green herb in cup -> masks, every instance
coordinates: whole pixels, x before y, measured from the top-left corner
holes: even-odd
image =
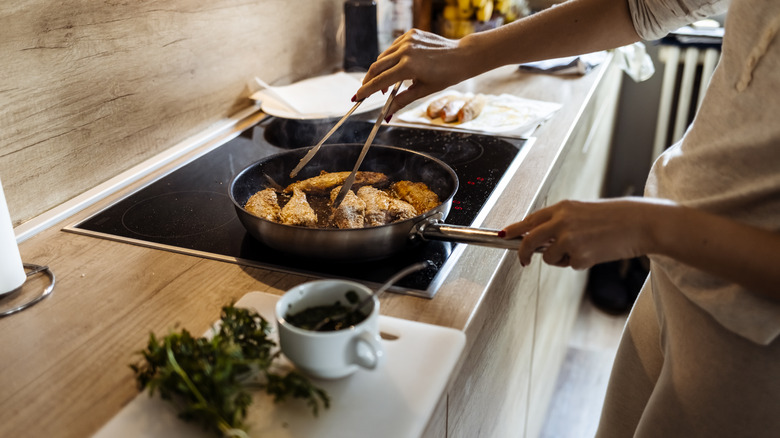
[[[328,320],[315,331],[335,331],[347,328],[355,325],[366,319],[368,315],[363,309],[354,309],[353,305],[359,301],[359,295],[354,291],[351,290],[345,293],[345,297],[350,306],[347,306],[338,301],[330,305],[326,305],[312,306],[295,313],[287,313],[284,318],[291,324],[299,328],[307,330],[314,330],[321,322]]]

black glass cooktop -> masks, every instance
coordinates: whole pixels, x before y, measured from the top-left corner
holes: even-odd
[[[239,221],[228,193],[229,182],[240,170],[259,159],[288,149],[314,145],[332,126],[334,121],[304,121],[280,119],[271,117],[246,130],[236,137],[153,182],[80,223],[70,226],[66,230],[177,252],[251,266],[320,277],[348,278],[374,286],[381,283],[405,267],[417,261],[430,260],[435,265],[399,281],[395,290],[432,298],[446,273],[460,254],[462,244],[432,241],[410,246],[402,252],[381,260],[362,262],[340,262],[325,260],[306,260],[272,250],[252,238]],[[527,140],[436,130],[382,125],[374,143],[402,147],[426,153],[447,163],[457,172],[460,184],[445,222],[449,224],[478,226],[481,221],[480,212],[496,199],[503,177],[515,170],[519,152]],[[326,143],[363,143],[374,123],[367,120],[351,120],[340,128]]]

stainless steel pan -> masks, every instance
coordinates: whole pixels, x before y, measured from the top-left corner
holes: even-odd
[[[249,198],[258,191],[270,186],[272,180],[283,187],[295,181],[319,175],[322,170],[329,172],[350,170],[361,150],[361,144],[325,145],[293,181],[288,175],[310,148],[295,149],[259,160],[240,171],[230,183],[229,194],[242,224],[255,239],[272,248],[287,253],[309,258],[348,261],[386,258],[424,240],[437,240],[481,245],[507,249],[517,249],[521,239],[505,239],[498,237],[498,230],[494,230],[448,225],[443,222],[449,213],[453,198],[458,188],[458,176],[446,163],[422,153],[390,146],[374,146],[370,149],[360,170],[386,173],[392,181],[407,180],[424,183],[439,196],[441,204],[432,210],[413,218],[385,225],[358,229],[328,229],[293,226],[272,222],[253,215],[243,208]]]

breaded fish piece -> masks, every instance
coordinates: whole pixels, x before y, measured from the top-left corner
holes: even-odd
[[[244,207],[246,210],[254,215],[267,220],[279,223],[280,219],[281,208],[278,203],[278,199],[275,191],[271,188],[267,188],[260,191],[251,196]]]
[[[486,96],[482,94],[477,94],[460,109],[457,114],[458,123],[464,123],[473,120],[478,117],[484,108],[487,102]]]
[[[339,206],[332,211],[331,223],[341,229],[356,228],[360,228],[364,227],[366,205],[365,201],[361,199],[351,190],[349,190]],[[336,199],[342,186],[337,186],[331,192],[330,196],[331,204]]]
[[[468,99],[464,97],[459,97],[451,100],[445,105],[441,111],[440,116],[444,122],[448,123],[456,121],[458,116],[458,112],[462,109],[467,102]]]
[[[281,210],[280,214],[281,222],[287,225],[293,225],[313,227],[317,226],[317,215],[307,201],[306,194],[299,189],[294,189],[292,197]]]
[[[368,226],[377,226],[415,217],[417,213],[414,207],[410,204],[399,199],[394,198],[385,192],[370,186],[365,186],[358,189],[357,196],[366,203],[365,218],[365,224]]]
[[[320,175],[293,183],[287,186],[283,192],[291,192],[297,188],[308,194],[319,194],[324,195],[329,193],[334,187],[342,185],[349,175],[349,171],[339,172],[328,172],[322,171]],[[372,186],[387,184],[388,178],[385,174],[378,172],[369,172],[359,171],[356,175],[354,187],[359,187],[365,185],[374,185]]]
[[[457,97],[450,95],[436,99],[429,104],[426,110],[426,113],[429,118],[434,119],[441,117],[443,109],[448,103]]]
[[[396,197],[407,202],[413,206],[420,215],[436,207],[441,203],[437,194],[431,190],[426,184],[421,182],[399,181],[392,185],[390,189],[391,193]]]

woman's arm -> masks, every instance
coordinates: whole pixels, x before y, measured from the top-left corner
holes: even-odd
[[[506,227],[504,231],[507,238],[525,236],[518,252],[521,263],[528,264],[535,248],[546,247],[542,258],[549,264],[584,269],[599,263],[645,255],[663,255],[726,280],[739,284],[749,290],[780,300],[780,233],[765,230],[702,211],[665,201],[642,198],[618,198],[589,202],[564,201],[531,214],[522,221]]]
[[[363,86],[357,91],[355,99],[363,99],[380,90],[385,90],[397,81],[412,80],[412,85],[405,91],[398,94],[390,109],[390,115],[415,100],[482,73],[507,64],[520,63],[586,53],[622,46],[639,40],[630,16],[627,0],[570,0],[561,4],[490,31],[471,34],[459,40],[447,39],[431,33],[413,30],[398,38],[377,60],[370,68],[365,77]]]

